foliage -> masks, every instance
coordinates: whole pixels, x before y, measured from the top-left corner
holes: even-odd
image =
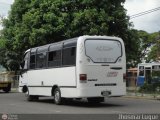
[[[142,56],[141,51],[147,46],[148,34],[144,32],[139,33],[138,31],[130,28],[133,24],[129,23],[129,18],[126,14],[126,11],[123,6],[125,0],[64,0],[15,0],[15,1],[11,8],[8,18],[3,20],[3,24],[4,28],[2,32],[1,37],[5,43],[3,51],[3,57],[0,58],[2,59],[0,62],[3,66],[7,67],[8,70],[17,70],[20,62],[23,56],[24,51],[32,47],[33,47],[63,40],[69,38],[75,37],[83,35],[101,35],[116,36],[120,37],[124,40],[126,49],[127,57],[127,66],[136,66],[136,64],[140,62]],[[142,42],[146,43],[140,47]],[[140,41],[139,36],[143,39]]]
[[[152,45],[151,50],[148,54],[148,56],[146,60],[148,61],[146,62],[150,62],[154,61],[159,62],[160,60],[160,34],[158,32],[154,32],[156,33],[152,33],[150,36],[151,41],[152,39]]]
[[[12,51],[8,51],[5,47],[6,41],[0,37],[0,62],[3,66],[4,67],[9,71],[10,70],[18,70],[19,68],[17,64],[19,64],[19,58],[18,60],[19,56],[16,52]]]
[[[149,38],[150,35],[148,35],[150,34],[145,31],[142,31],[142,30],[138,32],[139,37],[140,41],[140,51],[142,51],[141,56],[144,57],[147,53],[147,48],[151,46],[152,42]]]
[[[157,60],[157,55],[158,49],[156,45],[155,45],[151,47],[151,51],[148,53],[148,57],[146,58],[147,62],[156,62]]]
[[[160,83],[156,83],[152,84],[145,83],[144,85],[140,87],[139,92],[146,93],[153,93],[158,92],[157,89],[158,88],[160,88]]]
[[[158,32],[152,33],[148,33],[145,31],[139,30],[141,31],[135,30],[132,29],[130,32],[131,32],[130,37],[131,38],[132,36],[132,39],[128,42],[130,42],[127,47],[132,51],[132,54],[129,54],[128,58],[131,60],[130,65],[128,62],[128,66],[133,67],[134,67],[139,63],[143,61],[141,60],[145,60],[147,62],[152,62],[157,60],[157,54],[159,50],[158,49],[158,48],[160,44],[158,39],[157,41],[158,35],[159,37]]]
[[[128,32],[128,39],[131,39],[126,41],[126,47],[128,51],[129,49],[129,54],[127,54],[127,60],[128,64],[127,62],[128,67],[136,67],[138,63],[140,63],[143,61],[141,60],[146,60],[146,62],[150,62],[152,58],[153,59],[156,59],[155,51],[157,51],[157,47],[153,45],[157,42],[155,42],[155,38],[157,37],[157,33],[148,33],[145,31],[140,30],[140,31],[132,29]],[[151,50],[151,51],[149,50],[150,48]]]
[[[132,29],[130,29],[131,23],[129,23],[129,19],[126,15],[126,11],[123,7],[124,0],[100,0],[102,1],[94,0],[74,0],[70,1],[66,0],[40,0],[15,0],[9,15],[8,19],[3,19],[3,24],[4,28],[1,34],[1,43],[3,43],[3,50],[0,63],[8,69],[10,70],[14,70],[18,69],[19,62],[21,61],[24,51],[32,47],[63,40],[68,38],[75,37],[83,35],[102,35],[119,36],[124,40],[126,48],[127,58],[127,66],[132,67],[136,66],[147,53],[147,48],[154,44],[153,40],[157,34],[150,34],[144,31],[139,31]],[[156,52],[158,47],[154,46],[149,54],[147,61],[155,58],[155,50]]]
[[[100,0],[102,1],[96,0],[70,0],[72,1],[64,0],[40,0],[42,1],[36,0],[15,0],[14,4],[12,5],[10,13],[8,19],[3,20],[3,24],[4,28],[2,32],[2,37],[5,41],[5,55],[4,59],[5,63],[1,62],[1,64],[6,66],[11,70],[15,70],[19,68],[11,66],[18,66],[22,58],[24,51],[29,48],[49,43],[54,42],[73,37],[84,35],[112,35],[121,37],[128,45],[130,40],[128,35],[130,23],[129,24],[129,19],[126,15],[126,11],[123,6],[124,0]]]
[[[133,67],[134,67],[139,63],[141,62],[141,53],[140,44],[140,40],[138,30],[135,30],[133,29],[129,31],[127,35],[128,37],[127,36],[128,40],[124,43],[126,43],[126,53],[127,57],[126,55],[127,61],[127,66],[128,68]]]

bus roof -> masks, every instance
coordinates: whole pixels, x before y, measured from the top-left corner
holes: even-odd
[[[50,46],[55,45],[59,45],[57,44],[61,45],[59,44],[66,46],[64,47],[68,47],[72,46],[77,42],[78,38],[86,38],[84,39],[91,38],[102,38],[107,37],[107,39],[117,39],[121,41],[121,39],[117,37],[111,36],[101,36],[93,35],[95,36],[83,35],[85,36],[81,36],[69,39],[63,40],[64,41],[56,42],[52,43],[40,46],[31,48],[25,51],[27,52],[24,53],[31,51],[35,52],[37,49],[48,49]]]

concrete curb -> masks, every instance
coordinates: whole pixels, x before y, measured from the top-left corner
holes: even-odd
[[[11,88],[11,92],[19,92],[18,89],[19,88]]]
[[[129,98],[140,99],[145,99],[156,100],[160,100],[160,94],[149,94],[135,93],[127,93],[126,96],[122,96],[125,98]]]

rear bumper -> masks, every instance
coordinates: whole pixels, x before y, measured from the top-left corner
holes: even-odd
[[[102,88],[98,87],[100,88],[95,87],[97,88],[93,87],[95,88],[61,88],[61,91],[62,97],[76,98],[80,98],[93,97],[109,97],[118,96],[122,96],[126,95],[126,87],[110,87],[104,88],[104,87]],[[109,93],[107,94],[102,94],[104,93]]]

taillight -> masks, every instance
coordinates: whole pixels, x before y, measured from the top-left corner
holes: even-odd
[[[86,81],[87,79],[87,74],[80,74],[79,77],[80,77],[80,81]]]
[[[126,82],[126,73],[124,73],[123,76],[123,82]]]

